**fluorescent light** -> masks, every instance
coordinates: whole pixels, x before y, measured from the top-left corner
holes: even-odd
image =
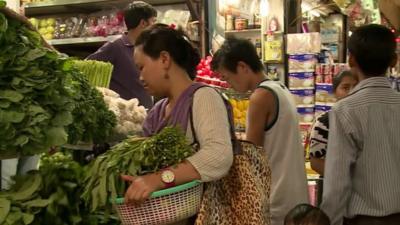
[[[260,7],[260,15],[263,17],[267,17],[269,13],[269,1],[267,0],[261,0]]]

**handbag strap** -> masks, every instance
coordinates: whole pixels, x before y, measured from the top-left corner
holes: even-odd
[[[241,152],[241,146],[239,143],[239,141],[236,136],[233,121],[233,114],[229,101],[217,90],[213,88],[220,96],[222,99],[226,107],[228,116],[230,132],[231,140],[234,154],[240,154]],[[193,143],[192,141],[191,146],[193,146],[197,145],[199,149],[200,146],[194,126],[193,113],[193,103],[194,95],[193,95],[190,109],[190,113],[189,117],[191,130],[193,138]]]

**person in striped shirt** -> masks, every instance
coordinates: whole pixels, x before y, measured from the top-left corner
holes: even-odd
[[[314,123],[311,131],[310,140],[310,161],[312,169],[317,172],[322,176],[324,175],[325,159],[328,141],[329,129],[329,111],[324,113],[317,117]],[[338,100],[345,98],[354,87],[357,83],[357,78],[349,70],[345,70],[340,73],[333,78],[333,91],[336,98]]]
[[[345,99],[343,99],[334,106],[329,116],[330,130],[329,128],[328,149],[325,164],[325,172],[323,200],[321,207],[329,216],[333,225],[356,225],[360,224],[389,225],[400,224],[400,113],[400,94],[391,88],[390,84],[385,74],[389,67],[395,66],[397,60],[395,36],[390,30],[380,25],[372,24],[361,27],[354,31],[349,40],[349,63],[353,73],[357,75],[360,82]]]

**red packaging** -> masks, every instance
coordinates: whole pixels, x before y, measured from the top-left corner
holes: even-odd
[[[319,83],[323,83],[324,82],[324,78],[322,74],[317,74],[316,77],[316,81],[314,82]]]
[[[336,75],[341,72],[341,65],[339,64],[334,64],[333,67],[333,74]]]
[[[331,73],[332,69],[331,71],[331,66],[328,64],[324,64],[322,70],[324,75],[331,74]]]
[[[316,75],[322,75],[322,65],[321,64],[317,64],[315,70]]]
[[[332,84],[332,74],[326,74],[324,78],[325,78],[324,81],[324,83]]]

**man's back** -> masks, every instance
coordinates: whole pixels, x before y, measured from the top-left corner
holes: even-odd
[[[111,89],[118,93],[121,97],[125,99],[138,98],[140,104],[149,109],[152,107],[152,100],[150,96],[146,93],[139,79],[139,73],[134,63],[133,57],[134,47],[129,41],[127,35],[122,35],[122,37],[112,42],[107,43],[103,46],[97,51],[87,58],[90,59],[111,62],[114,66],[110,85],[110,89]]]
[[[373,77],[361,81],[348,97],[339,102],[332,111],[331,123],[335,132],[330,132],[328,150],[326,170],[328,171],[324,187],[324,202],[322,206],[332,218],[341,215],[350,218],[359,215],[364,215],[380,217],[400,212],[400,109],[400,93],[392,90],[386,77]],[[345,209],[339,209],[336,205],[344,205]],[[342,214],[337,211],[344,210]]]

